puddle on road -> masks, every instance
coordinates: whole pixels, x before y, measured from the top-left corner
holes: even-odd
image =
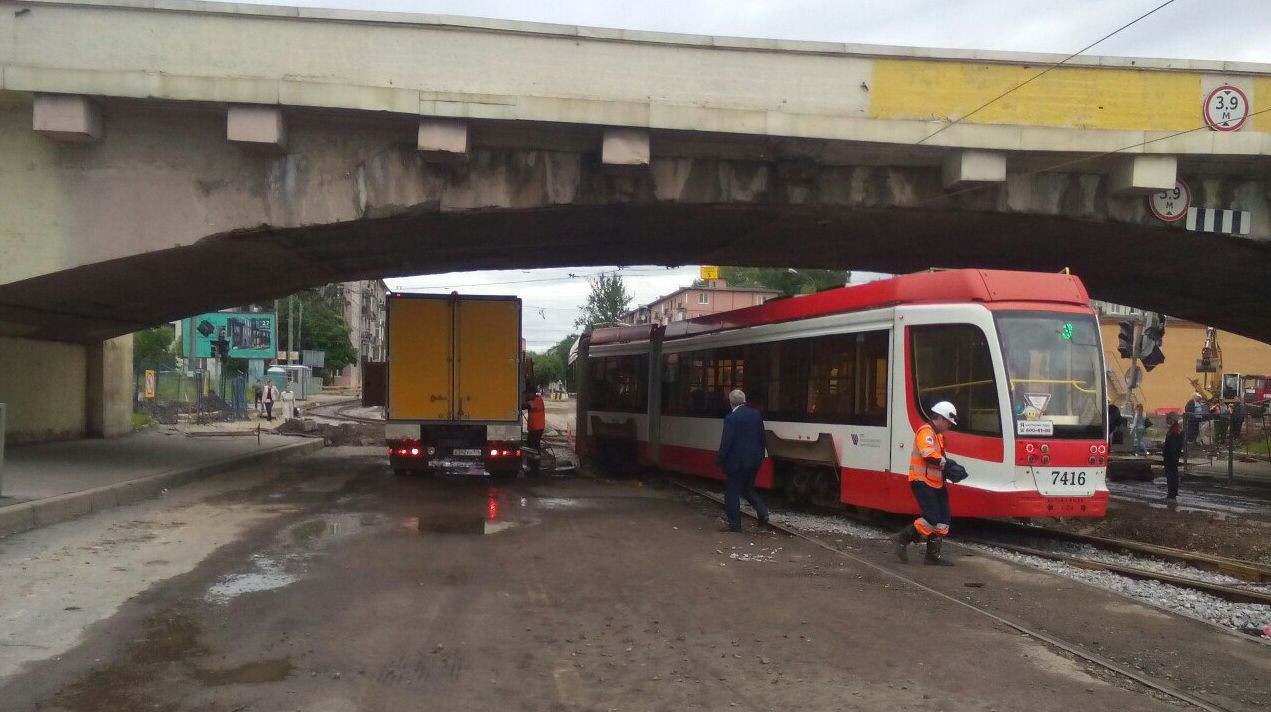
[[[300,522],[284,529],[278,536],[270,550],[253,554],[248,571],[223,576],[206,591],[205,600],[211,603],[224,605],[243,594],[275,590],[300,580],[308,560],[323,547],[352,536],[388,529],[385,515],[374,513],[330,513]]]
[[[210,603],[225,604],[242,594],[273,590],[284,587],[299,580],[299,576],[286,570],[283,563],[272,557],[262,554],[253,554],[252,559],[253,565],[257,570],[240,574],[231,574],[223,577],[210,587],[205,595],[205,599]]]
[[[194,676],[205,686],[219,686],[237,684],[261,684],[281,681],[288,677],[294,669],[289,659],[273,659],[248,663],[237,667],[225,670],[198,670]]]

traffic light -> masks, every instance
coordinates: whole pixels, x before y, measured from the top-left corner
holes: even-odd
[[[1145,370],[1150,371],[1165,361],[1165,357],[1161,348],[1165,329],[1165,318],[1160,313],[1147,313],[1145,325],[1139,352]]]
[[[1119,327],[1118,342],[1118,353],[1123,358],[1132,358],[1134,354],[1134,335],[1135,325],[1131,322],[1126,321],[1120,323]]]

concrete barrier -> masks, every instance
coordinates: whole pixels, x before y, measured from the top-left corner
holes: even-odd
[[[275,447],[266,450],[224,459],[190,468],[177,469],[141,478],[114,483],[104,486],[8,506],[0,507],[0,537],[54,524],[95,512],[157,496],[165,489],[185,484],[211,475],[276,461],[290,456],[316,451],[324,446],[323,439],[307,439],[302,442]]]

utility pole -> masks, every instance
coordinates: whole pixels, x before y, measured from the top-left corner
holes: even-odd
[[[1136,317],[1134,321],[1134,328],[1129,372],[1133,380],[1126,390],[1126,396],[1122,410],[1123,415],[1134,412],[1134,389],[1140,386],[1143,375],[1139,363],[1140,355],[1139,348],[1144,331],[1144,317]]]
[[[291,366],[292,360],[293,341],[294,329],[294,295],[288,296],[288,323],[287,346],[286,363]]]
[[[303,351],[303,328],[304,305],[303,300],[299,300],[297,307],[298,311],[296,335],[297,333],[297,352]]]

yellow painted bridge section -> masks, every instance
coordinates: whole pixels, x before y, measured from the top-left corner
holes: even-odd
[[[1028,125],[1097,129],[1146,130],[1188,130],[1202,125],[1202,76],[1198,73],[1105,68],[1057,67],[964,120],[971,123]],[[1025,66],[968,62],[875,59],[870,90],[869,116],[884,119],[950,120],[960,118],[1044,70],[1044,66]]]

